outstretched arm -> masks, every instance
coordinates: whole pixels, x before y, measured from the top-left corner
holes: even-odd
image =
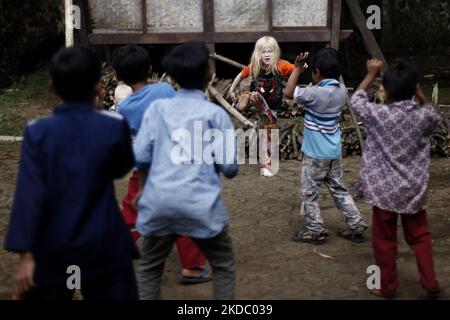
[[[306,61],[309,57],[309,53],[307,51],[306,53],[302,53],[298,56],[296,58],[295,63],[295,67],[293,71],[288,80],[288,82],[284,91],[284,95],[289,98],[291,99],[293,98],[296,87],[301,74],[302,74],[307,67]]]
[[[235,91],[237,86],[238,86],[242,79],[242,76],[241,71],[236,77],[233,82],[229,90],[229,94],[233,101],[236,101],[237,97]]]

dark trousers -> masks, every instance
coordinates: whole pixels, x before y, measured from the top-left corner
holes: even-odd
[[[204,254],[211,265],[213,273],[213,298],[219,300],[227,300],[234,299],[235,289],[235,266],[231,239],[226,228],[223,232],[212,238],[203,239],[191,238]],[[170,235],[161,237],[144,237],[141,249],[141,256],[139,271],[137,275],[140,299],[145,300],[161,299],[161,292],[160,287],[166,258],[170,253],[174,244],[179,236],[177,235]]]
[[[130,264],[129,268],[111,277],[107,277],[88,283],[82,283],[81,288],[81,292],[84,300],[138,300],[138,292],[135,274],[132,264]],[[23,300],[54,301],[73,300],[74,291],[64,286],[60,286],[58,287],[35,287],[33,288],[23,296]]]
[[[399,214],[373,207],[373,247],[376,264],[380,267],[381,273],[381,290],[383,295],[387,296],[391,296],[395,295],[398,287],[398,277],[396,265],[397,251],[397,222]],[[417,214],[411,215],[401,215],[401,220],[405,239],[407,243],[413,251],[416,257],[422,287],[426,290],[432,292],[439,290],[439,286],[434,269],[432,249],[432,238],[428,228],[426,212],[425,210]]]

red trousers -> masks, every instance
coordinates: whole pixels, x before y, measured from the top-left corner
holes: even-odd
[[[176,243],[177,249],[181,264],[183,269],[195,269],[204,267],[206,263],[206,259],[202,253],[189,237],[182,236],[177,239]],[[133,172],[128,184],[128,191],[122,202],[122,214],[127,225],[130,229],[134,229],[137,218],[137,213],[133,207],[132,202],[139,190],[139,179],[137,170]],[[136,241],[141,236],[137,230],[133,230],[132,233],[133,239]]]
[[[373,207],[373,247],[376,264],[380,267],[381,273],[381,293],[386,296],[391,296],[395,295],[398,287],[398,276],[396,267],[397,249],[397,222],[399,214]],[[422,287],[428,291],[434,292],[439,290],[439,286],[434,269],[432,250],[432,238],[428,228],[426,210],[414,215],[401,215],[401,220],[405,239],[407,243],[413,251],[416,257]]]

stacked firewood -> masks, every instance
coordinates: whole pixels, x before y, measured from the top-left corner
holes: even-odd
[[[450,139],[449,122],[447,116],[444,122],[434,130],[431,139],[431,148],[433,153],[446,157],[450,157]]]
[[[290,120],[280,119],[279,123],[280,129],[279,135],[280,149],[280,161],[294,160],[301,161],[302,159],[301,147],[303,140],[303,122],[298,120]]]
[[[341,126],[342,136],[342,153],[343,157],[354,155],[361,155],[361,148],[358,137],[356,133],[355,126],[353,125],[348,125],[344,126]],[[360,123],[358,123],[361,132],[364,140],[367,136],[367,132],[365,127]]]
[[[105,92],[105,96],[103,98],[103,104],[107,110],[114,106],[114,93],[116,86],[117,88],[118,82],[114,69],[109,65],[107,63],[103,63],[102,67],[102,71],[101,84]]]

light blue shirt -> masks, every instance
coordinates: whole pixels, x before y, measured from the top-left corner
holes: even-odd
[[[307,156],[319,159],[332,160],[340,158],[342,153],[341,142],[341,131],[339,125],[339,121],[346,97],[346,88],[336,80],[332,79],[327,79],[322,81],[316,86],[303,88],[297,87],[294,94],[295,101],[304,105],[306,113],[304,119],[304,134],[302,148],[302,152]]]
[[[153,102],[158,99],[174,97],[175,93],[174,89],[168,83],[157,83],[148,85],[129,96],[119,104],[118,112],[123,115],[129,126],[133,137],[135,137],[139,130],[144,113],[151,104]]]
[[[207,102],[202,91],[180,89],[174,98],[155,101],[146,112],[134,145],[135,156],[137,164],[140,169],[150,168],[144,191],[138,204],[138,217],[136,225],[137,230],[145,236],[162,236],[172,234],[184,235],[197,238],[211,238],[220,233],[229,223],[229,217],[221,197],[221,183],[219,171],[229,178],[235,177],[238,170],[235,132],[233,123],[225,110],[215,104]]]

